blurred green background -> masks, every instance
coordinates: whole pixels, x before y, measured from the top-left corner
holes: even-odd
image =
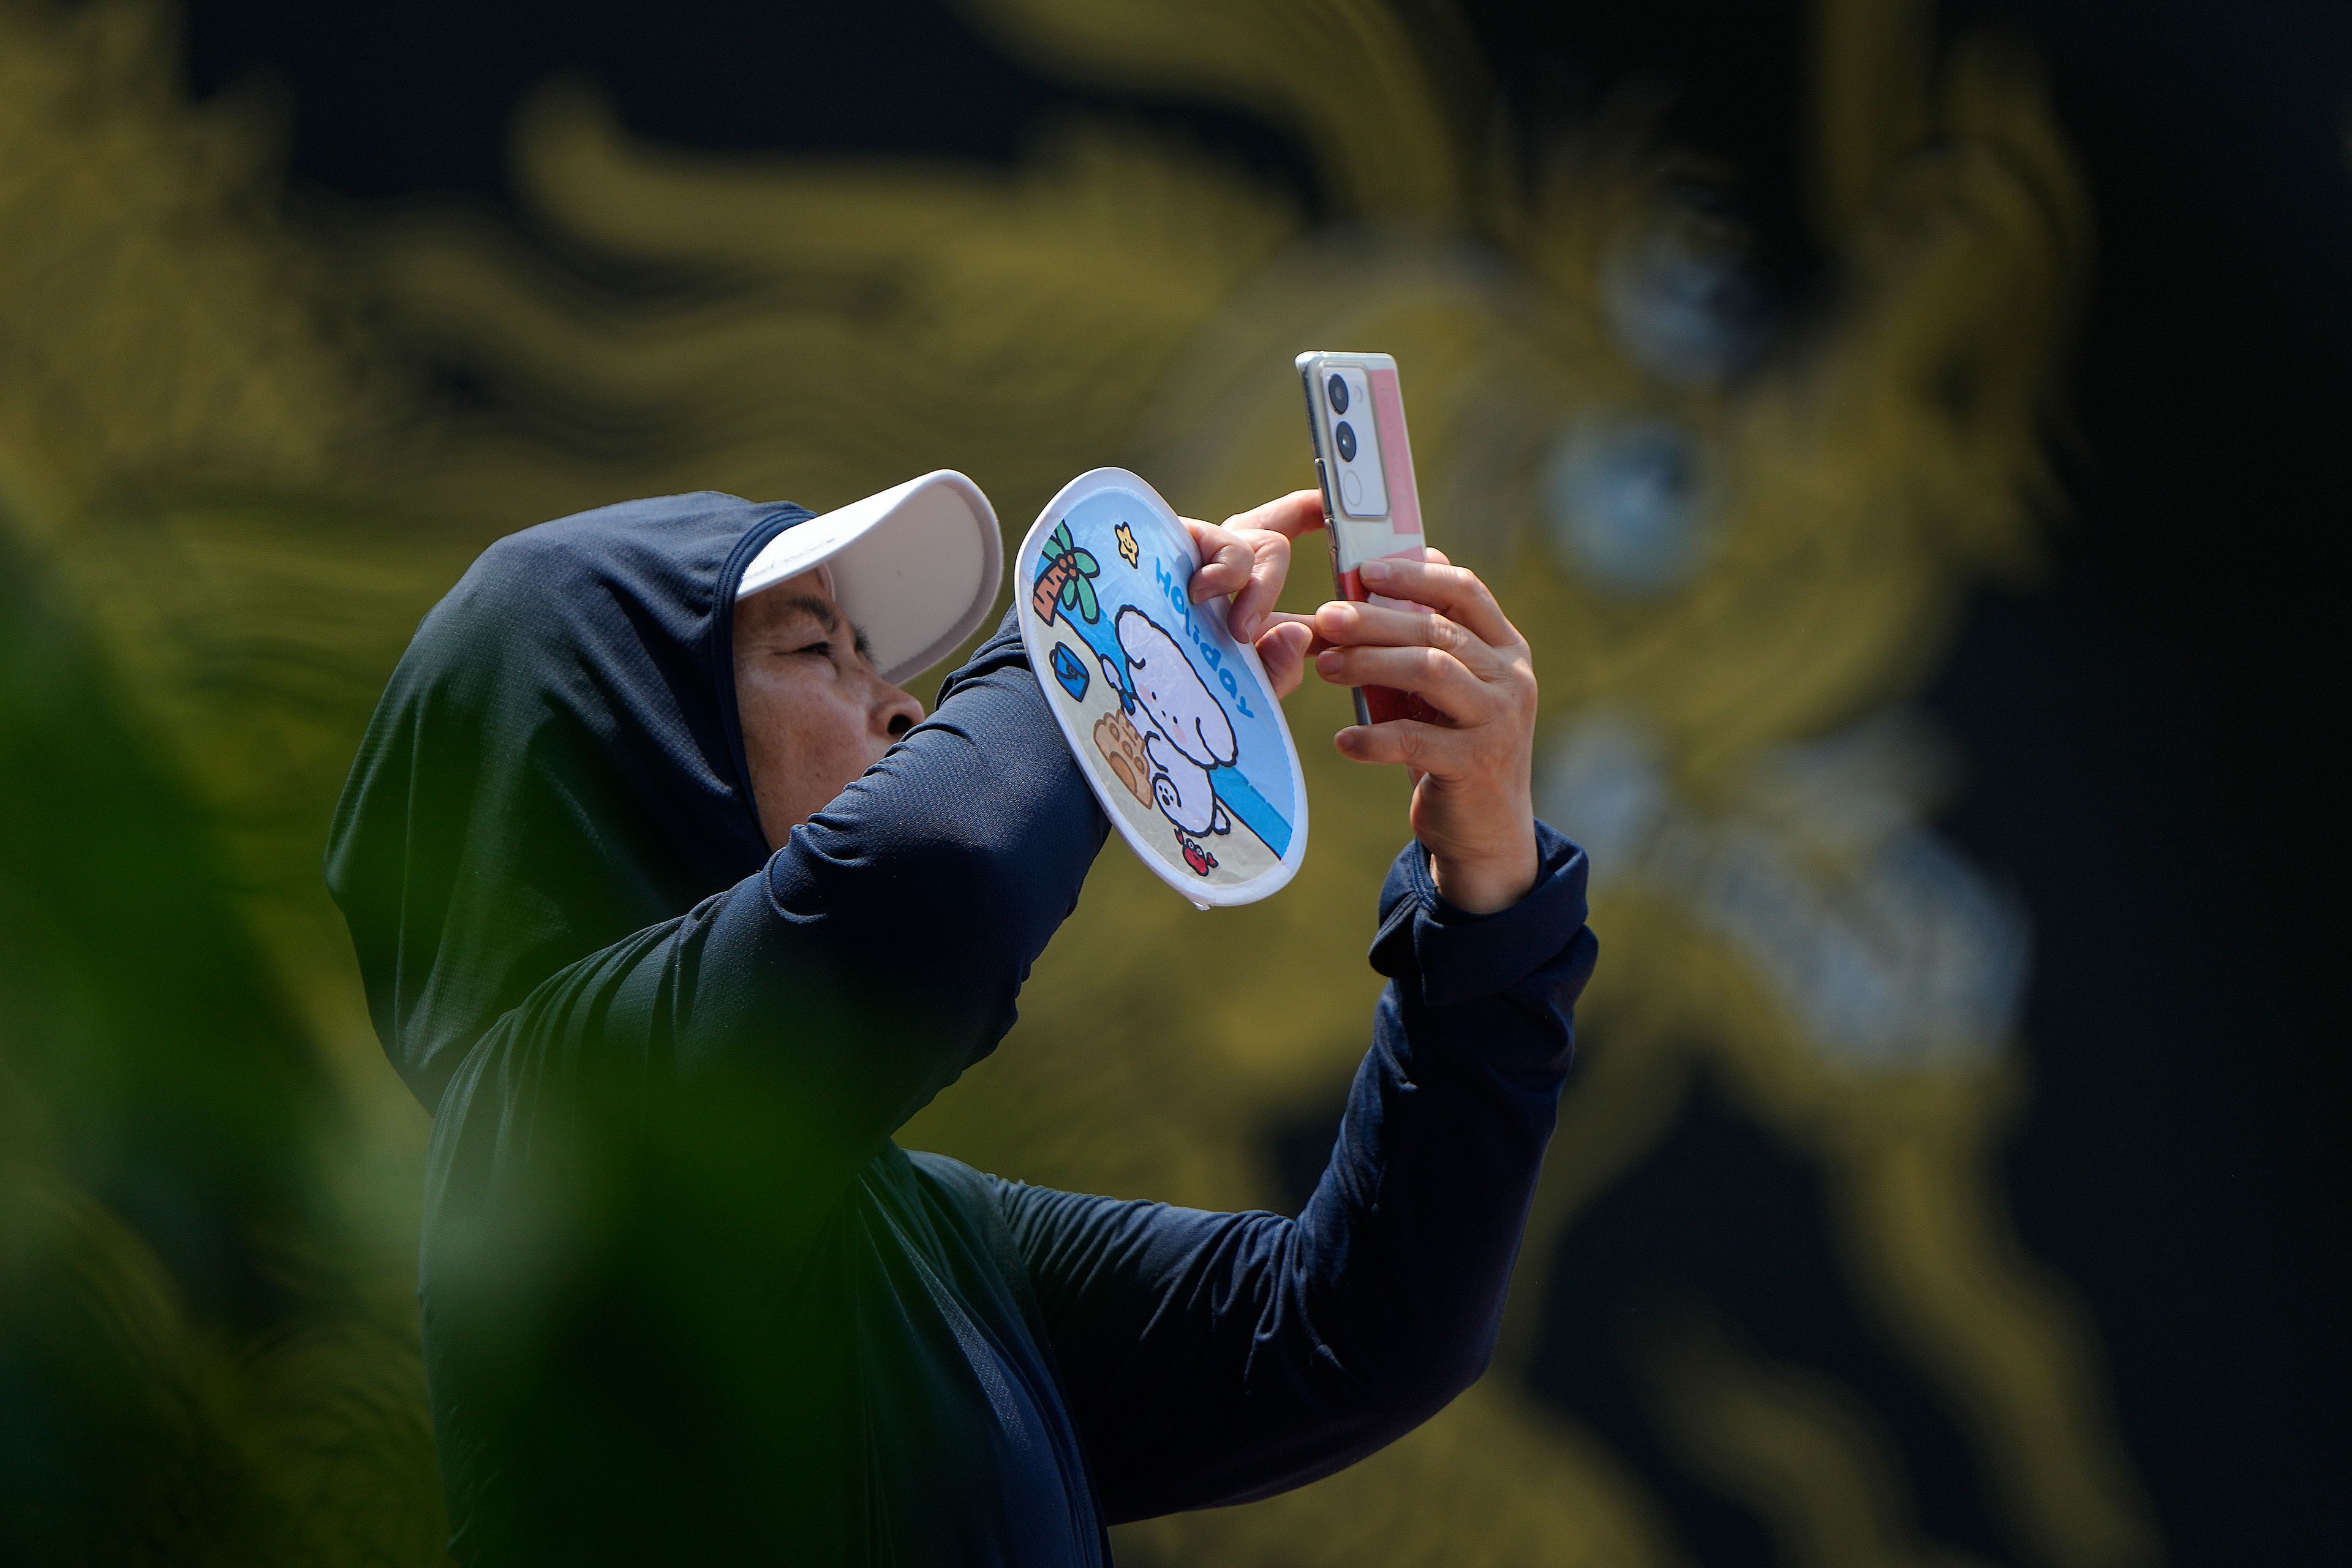
[[[1640,9],[1323,0],[891,0],[862,6],[419,5],[364,13],[247,0],[0,1],[0,1561],[434,1563],[443,1527],[415,1341],[413,1272],[425,1120],[379,1058],[317,856],[364,717],[415,620],[490,538],[603,500],[699,487],[828,507],[942,465],[979,479],[1014,537],[1072,473],[1119,462],[1211,519],[1311,479],[1291,355],[1304,347],[1384,349],[1401,361],[1433,540],[1490,578],[1538,650],[1540,809],[1593,852],[1602,962],[1493,1373],[1427,1428],[1356,1469],[1277,1500],[1118,1531],[1139,1563],[2135,1563],[2330,1558],[2346,1544],[2321,1500],[2344,1467],[2340,1286],[2343,825],[2330,769],[2352,374],[2352,21],[2336,7],[1683,0]],[[1365,1029],[1371,896],[1403,826],[1400,782],[1344,768],[1321,742],[1342,707],[1318,691],[1292,703],[1316,807],[1306,869],[1276,900],[1203,920],[1113,849],[1028,989],[1015,1036],[903,1137],[1031,1181],[1209,1205],[1292,1207],[1313,1184]],[[1151,960],[1176,948],[1249,976],[1208,994]]]

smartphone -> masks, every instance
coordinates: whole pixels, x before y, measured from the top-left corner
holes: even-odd
[[[1344,599],[1417,611],[1425,606],[1366,593],[1358,570],[1365,561],[1381,557],[1424,560],[1424,540],[1396,363],[1389,354],[1312,351],[1297,354],[1338,595]],[[1366,687],[1353,692],[1358,721],[1366,724],[1404,718],[1433,721],[1437,716],[1416,697],[1387,687]]]

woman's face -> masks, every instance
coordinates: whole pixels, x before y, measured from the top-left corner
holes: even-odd
[[[882,678],[866,655],[863,637],[836,607],[822,574],[811,572],[760,592],[735,605],[733,647],[737,699],[760,822],[772,849],[782,846],[792,828],[822,809],[883,755],[887,747],[923,716],[919,700]]]

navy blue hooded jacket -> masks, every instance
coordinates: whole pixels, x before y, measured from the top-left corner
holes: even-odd
[[[759,546],[807,513],[706,493],[618,505],[533,528],[492,546],[422,624],[376,711],[338,812],[327,860],[386,1051],[434,1119],[420,1284],[428,1384],[459,1561],[1084,1564],[1108,1562],[1107,1523],[1269,1495],[1333,1471],[1410,1430],[1484,1368],[1571,1047],[1570,1007],[1592,966],[1581,854],[1546,827],[1537,887],[1511,910],[1474,919],[1437,898],[1417,845],[1400,854],[1382,893],[1370,961],[1388,978],[1328,1168],[1301,1216],[1206,1213],[1032,1188],[893,1144],[896,1129],[1007,1033],[1028,968],[1073,907],[1108,827],[1039,691],[1011,620],[946,681],[934,714],[772,855],[751,797],[731,671],[733,589]]]

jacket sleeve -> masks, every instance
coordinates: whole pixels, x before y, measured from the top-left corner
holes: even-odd
[[[1070,911],[1108,826],[1045,701],[1010,616],[944,685],[935,711],[744,881],[551,976],[469,1053],[436,1117],[436,1190],[463,1189],[467,1164],[510,1169],[548,1130],[545,1087],[571,1095],[565,1116],[576,1127],[601,1091],[622,1120],[678,1111],[689,1134],[720,1141],[731,1116],[764,1150],[760,1175],[816,1196],[844,1183],[905,1120],[1004,1036],[1031,964]]]
[[[1585,924],[1585,858],[1572,844],[1538,824],[1543,875],[1519,905],[1482,918],[1463,914],[1437,898],[1422,847],[1409,844],[1387,879],[1371,963],[1389,978],[1327,1171],[1297,1220],[1266,1213],[1215,1214],[998,1183],[998,1200],[1029,1273],[1109,1517],[1116,1521],[1265,1497],[1327,1475],[1382,1447],[1433,1414],[1481,1374],[1492,1355],[1504,1296],[1572,1050],[1570,1007],[1592,970],[1596,945]]]

